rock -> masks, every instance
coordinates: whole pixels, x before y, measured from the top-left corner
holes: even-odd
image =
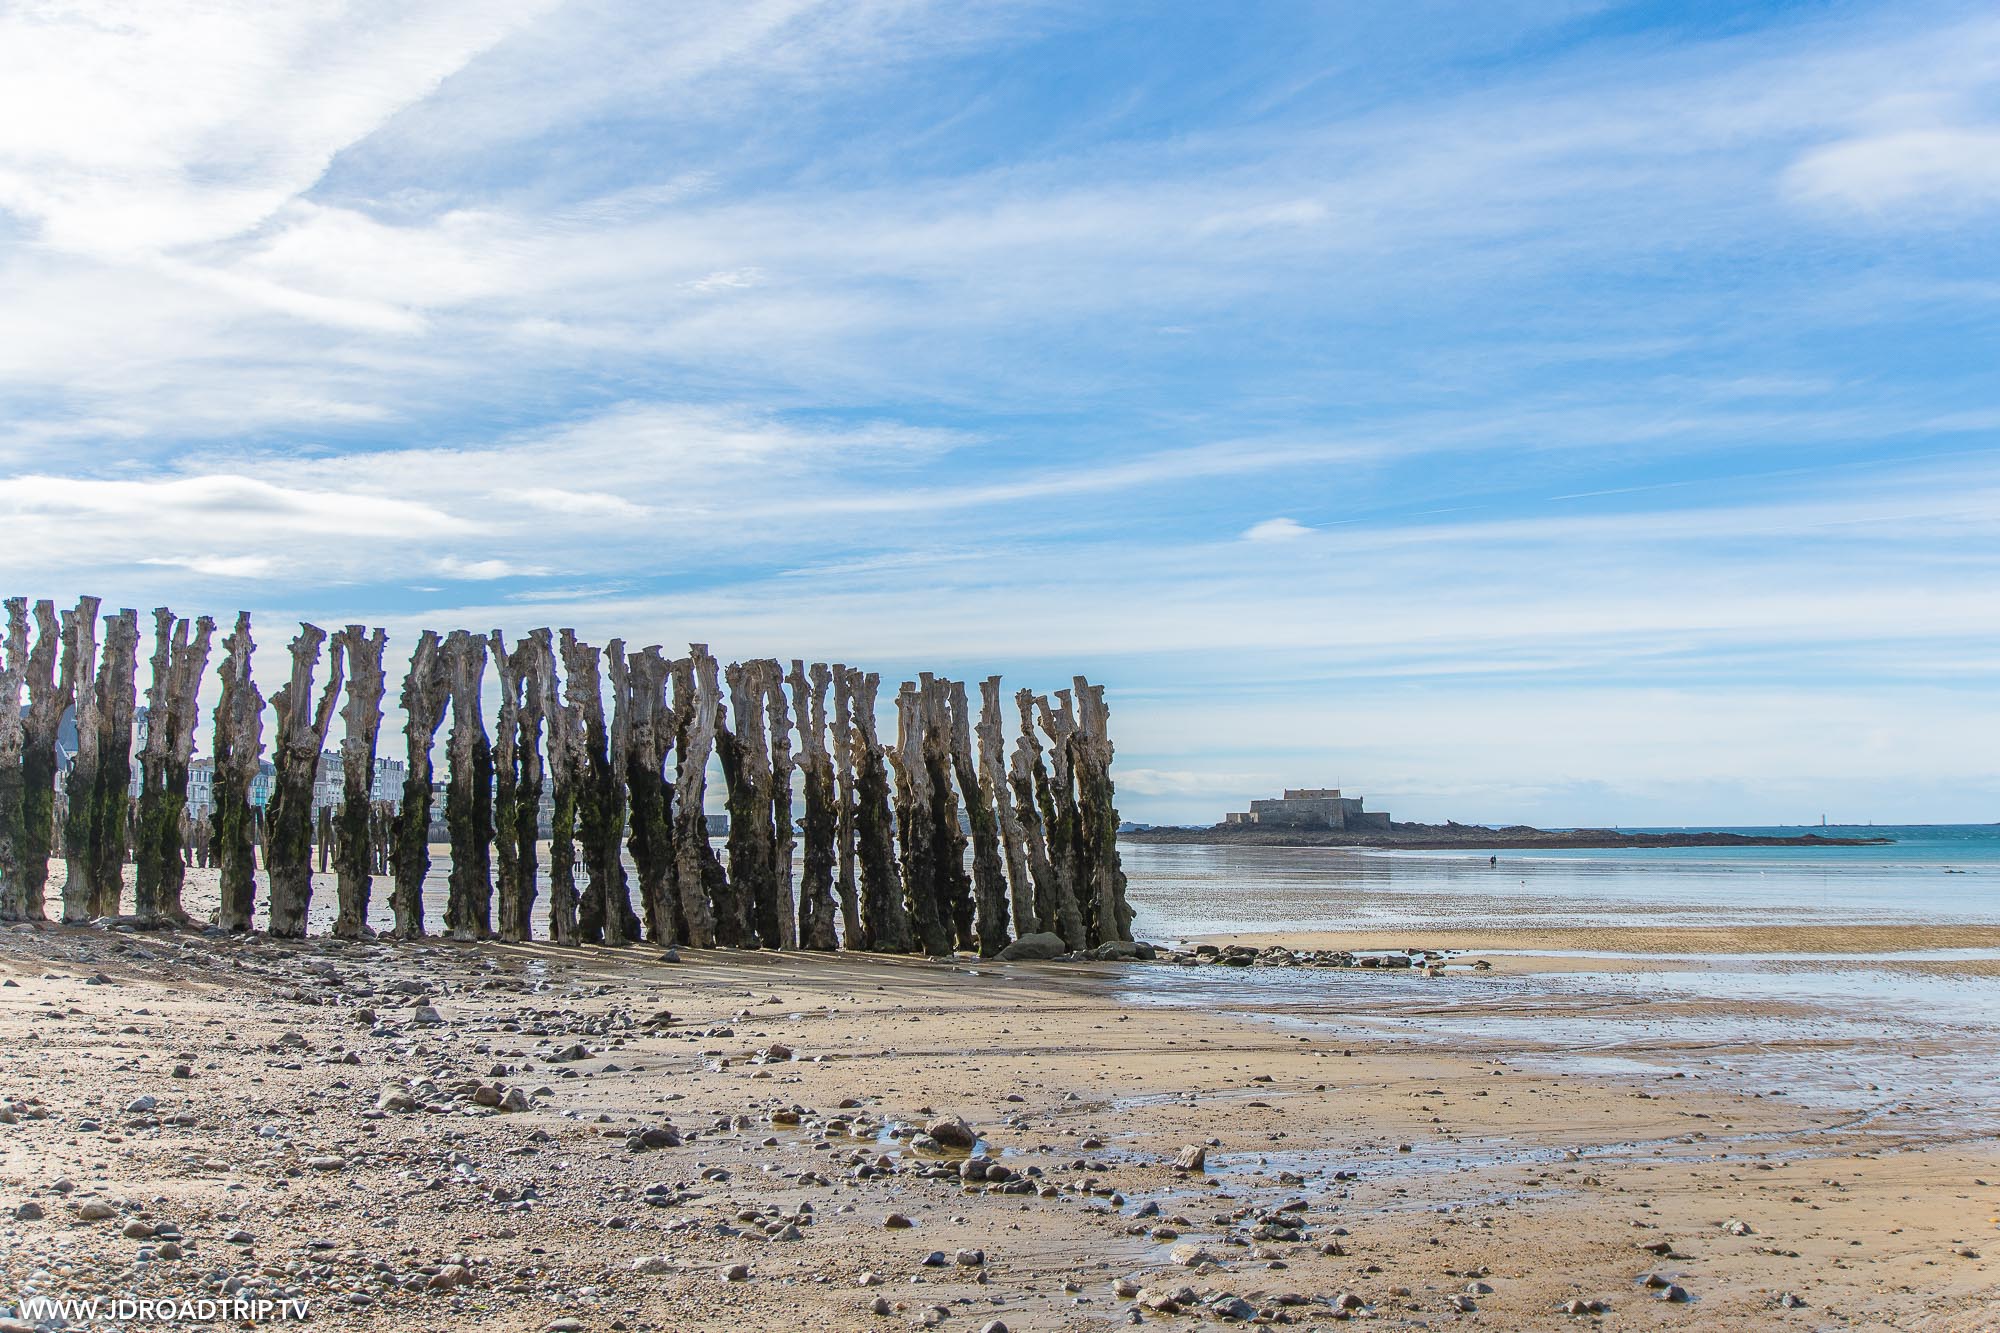
[[[1041,932],[1023,936],[1002,948],[996,956],[999,961],[1046,961],[1060,958],[1069,952],[1067,944],[1060,936],[1047,932]]]
[[[1175,1167],[1182,1170],[1195,1171],[1205,1171],[1206,1155],[1207,1148],[1201,1145],[1188,1145],[1179,1150],[1174,1160]]]
[[[97,1221],[108,1220],[116,1216],[116,1210],[110,1205],[101,1201],[88,1201],[79,1206],[76,1214],[83,1221]]]
[[[184,1257],[184,1250],[178,1242],[169,1240],[157,1246],[154,1251],[155,1258],[161,1260],[177,1260]]]
[[[894,1212],[885,1217],[883,1225],[890,1229],[906,1229],[914,1226],[914,1222],[906,1215],[899,1212]]]
[[[1090,951],[1089,956],[1095,961],[1126,961],[1139,959],[1142,955],[1142,946],[1132,941],[1106,941]]]
[[[334,1172],[344,1170],[347,1165],[346,1159],[336,1155],[323,1154],[306,1157],[304,1164],[309,1169],[322,1172]]]
[[[747,1281],[751,1275],[750,1267],[742,1262],[731,1265],[724,1269],[723,1274],[725,1281],[732,1282],[740,1282]]]
[[[971,1248],[959,1248],[954,1255],[954,1261],[957,1265],[967,1267],[983,1267],[986,1261],[983,1249]]]
[[[158,1107],[157,1099],[150,1095],[143,1095],[134,1099],[125,1106],[124,1110],[126,1114],[140,1114],[152,1111]]]
[[[1200,1245],[1192,1243],[1183,1243],[1174,1246],[1169,1255],[1170,1261],[1176,1265],[1184,1267],[1194,1267],[1202,1264],[1215,1262],[1214,1255]]]
[[[469,1277],[468,1270],[461,1265],[445,1265],[427,1280],[426,1286],[433,1290],[450,1290],[464,1283]]]
[[[948,1116],[934,1119],[925,1126],[924,1133],[939,1144],[949,1148],[971,1150],[977,1142],[977,1136],[961,1117]]]
[[[1733,1217],[1723,1224],[1723,1229],[1732,1236],[1747,1236],[1755,1234],[1754,1230],[1749,1224]]]
[[[519,1086],[509,1087],[499,1103],[498,1108],[504,1112],[522,1112],[531,1109],[531,1102],[525,1090]]]
[[[993,1319],[980,1326],[979,1333],[1010,1333],[1008,1325],[1003,1320]]]
[[[223,1236],[223,1242],[235,1245],[248,1245],[253,1244],[255,1239],[251,1232],[237,1228]]]
[[[1673,1303],[1687,1303],[1693,1300],[1692,1295],[1678,1284],[1670,1283],[1659,1291],[1658,1299],[1664,1302]]]
[[[414,1026],[443,1026],[445,1021],[435,1007],[429,1004],[423,1004],[413,1010],[410,1021]]]
[[[1777,1303],[1780,1307],[1790,1309],[1804,1308],[1806,1303],[1802,1298],[1791,1292],[1784,1292],[1777,1299]]]
[[[1495,1290],[1492,1286],[1482,1281],[1473,1281],[1466,1286],[1466,1294],[1474,1296],[1493,1294]]]
[[[551,1321],[543,1327],[544,1333],[582,1333],[586,1326],[582,1320],[573,1316],[564,1316]]]
[[[1219,1318],[1246,1321],[1255,1318],[1257,1312],[1256,1307],[1246,1300],[1234,1295],[1225,1294],[1210,1301],[1207,1307],[1210,1312]]]
[[[660,1275],[674,1271],[675,1264],[665,1255],[650,1255],[633,1260],[631,1267],[636,1272],[647,1275]]]
[[[881,1316],[885,1316],[893,1313],[893,1306],[886,1297],[877,1295],[867,1307],[871,1313]]]
[[[920,1260],[920,1265],[924,1267],[935,1268],[945,1267],[949,1261],[942,1251],[931,1251]]]
[[[1472,1296],[1461,1293],[1450,1298],[1447,1303],[1448,1307],[1459,1312],[1469,1313],[1477,1311],[1477,1303]]]
[[[16,1206],[13,1215],[15,1219],[21,1221],[35,1221],[42,1220],[45,1216],[45,1211],[39,1203],[28,1201]]]
[[[154,1226],[142,1220],[135,1219],[126,1224],[121,1233],[126,1239],[141,1240],[153,1239],[154,1234]]]

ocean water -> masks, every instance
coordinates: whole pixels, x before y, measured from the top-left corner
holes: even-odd
[[[1847,1133],[1887,1143],[1963,1141],[2000,1132],[2000,978],[1955,965],[1996,956],[1989,948],[1936,949],[1909,955],[1768,954],[1650,955],[1648,971],[1620,966],[1631,957],[1610,949],[1565,950],[1582,969],[1505,975],[1453,968],[1434,980],[1409,972],[1152,967],[1126,969],[1113,985],[1128,1002],[1233,1012],[1340,1039],[1384,1039],[1536,1064],[1573,1074],[1646,1080],[1677,1070],[1746,1092],[1782,1091]],[[1699,925],[2000,924],[2000,825],[1827,829],[1827,834],[1893,837],[1893,843],[1860,847],[1746,847],[1466,853],[1129,844],[1123,854],[1141,938],[1172,940],[1213,933],[1359,928],[1406,936],[1421,945],[1426,931],[1483,927]]]
[[[1802,829],[1738,828],[1731,833],[1887,837],[1887,844],[1862,846],[1430,852],[1128,843],[1120,849],[1142,938],[1170,940],[1202,934],[1315,929],[1426,929],[1668,924],[1672,925],[2000,923],[2000,825]]]

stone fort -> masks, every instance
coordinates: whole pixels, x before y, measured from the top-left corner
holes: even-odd
[[[1364,812],[1362,798],[1344,796],[1338,788],[1326,789],[1286,789],[1281,798],[1252,800],[1249,811],[1227,814],[1224,823],[1231,825],[1255,825],[1336,830],[1361,829],[1388,829],[1392,823],[1388,812]]]

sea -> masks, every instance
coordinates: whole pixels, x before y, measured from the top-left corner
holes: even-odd
[[[1234,1012],[1319,1036],[1443,1048],[1594,1077],[1630,1078],[1642,1086],[1677,1072],[1750,1094],[1786,1096],[1848,1133],[1894,1145],[1989,1138],[2000,1126],[2000,949],[1950,943],[1949,927],[2000,925],[2000,827],[1995,824],[1727,829],[1737,833],[1886,838],[1876,845],[1426,852],[1129,843],[1121,850],[1141,938],[1171,943],[1217,934],[1362,929],[1390,944],[1426,945],[1426,936],[1474,928],[1917,925],[1947,927],[1941,947],[1873,952],[1621,952],[1617,947],[1534,949],[1564,959],[1559,970],[1477,971],[1474,958],[1500,959],[1506,949],[1456,957],[1437,977],[1409,971],[1191,967],[1127,968],[1114,986],[1131,1003]]]
[[[1769,846],[1497,851],[1418,851],[1128,843],[1120,848],[1142,936],[1170,941],[1218,933],[1363,929],[1527,928],[1557,926],[2000,923],[2000,824],[1785,828],[1629,829],[1625,832],[1729,832],[1747,835],[1890,839],[1886,843],[1852,846]]]

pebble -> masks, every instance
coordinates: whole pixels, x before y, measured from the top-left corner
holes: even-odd
[[[723,1276],[727,1282],[740,1282],[747,1281],[751,1274],[750,1267],[743,1263],[736,1263],[725,1268]]]
[[[28,1201],[16,1206],[13,1215],[15,1219],[21,1221],[33,1221],[42,1220],[45,1216],[45,1211],[39,1203]]]

